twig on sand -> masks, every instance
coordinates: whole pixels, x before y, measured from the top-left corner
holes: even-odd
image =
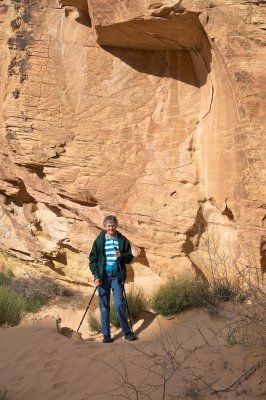
[[[194,321],[195,325],[198,331],[203,339],[207,345],[208,346],[210,346],[210,344],[201,330],[200,327],[194,319]]]
[[[261,367],[266,360],[266,359],[262,359],[258,361],[253,365],[245,371],[236,379],[229,385],[219,389],[215,389],[211,392],[212,394],[216,393],[230,390],[231,388],[237,384],[238,384],[244,379],[246,379],[256,370]]]

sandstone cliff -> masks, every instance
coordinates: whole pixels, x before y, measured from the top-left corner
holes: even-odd
[[[227,273],[235,265],[237,270],[256,266],[260,276],[266,270],[265,159],[265,18],[266,12],[265,1],[227,0],[140,1],[92,0],[63,1],[49,0],[0,0],[0,140],[0,241],[2,266],[26,270],[32,267],[70,281],[87,284],[87,255],[106,213],[116,214],[120,222],[120,229],[131,240],[137,256],[131,270],[131,280],[152,280],[178,273],[202,274],[208,278],[214,273]]]

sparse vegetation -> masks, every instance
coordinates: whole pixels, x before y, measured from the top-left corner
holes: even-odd
[[[25,294],[25,311],[34,313],[38,311],[41,307],[42,306],[47,303],[48,299],[49,298],[45,297],[43,293],[41,293],[37,290],[33,290],[26,293]]]
[[[200,280],[195,280],[188,278],[179,278],[171,277],[165,284],[158,288],[152,296],[151,301],[151,306],[153,310],[157,313],[165,316],[170,315],[176,314],[190,308],[203,306],[208,304],[210,298],[207,283]]]
[[[136,318],[139,314],[142,311],[146,310],[148,306],[148,303],[144,296],[143,292],[139,289],[133,289],[127,294],[127,298],[130,315],[132,318]]]
[[[202,280],[197,280],[190,278],[180,278],[172,277],[163,285],[159,287],[151,297],[151,308],[157,313],[163,315],[171,315],[176,314],[190,308],[202,307],[206,307],[211,315],[217,315],[218,313],[220,302],[230,301],[240,303],[244,302],[247,299],[248,295],[241,287],[226,280],[225,279],[217,280],[211,285]]]
[[[101,332],[101,325],[99,320],[95,315],[94,313],[90,312],[89,312],[88,316],[88,320],[89,328],[92,332],[97,333]]]
[[[113,300],[112,298],[110,305],[110,323],[116,327],[119,327],[120,326],[118,317],[116,312],[115,307]]]
[[[148,304],[146,300],[142,291],[138,289],[134,289],[127,293],[127,298],[130,315],[131,318],[136,318],[140,312],[147,309]],[[99,319],[93,313],[89,313],[88,320],[90,330],[97,333],[101,331],[101,325]],[[120,326],[113,299],[111,299],[110,308],[110,323],[116,327]]]
[[[0,400],[9,400],[8,395],[8,394],[7,390],[1,390],[0,388]]]
[[[9,270],[5,273],[4,273],[0,271],[0,286],[6,286],[12,281],[10,280],[14,277],[14,273],[13,275],[12,271]]]
[[[21,277],[15,278],[11,271],[7,271],[6,273],[0,272],[0,326],[13,326],[18,324],[24,312],[37,312],[40,308],[43,305],[56,296],[73,296],[74,292],[68,289],[56,282],[52,279],[47,277],[43,277],[37,278],[33,277],[25,278]]]
[[[238,344],[238,339],[235,332],[234,331],[232,332],[228,332],[226,339],[227,344],[231,346],[233,346],[237,344]]]
[[[247,293],[244,293],[244,292],[239,285],[234,284],[229,281],[225,279],[220,279],[222,280],[216,280],[213,285],[212,290],[214,297],[219,301],[232,301],[240,303],[244,301],[247,297]]]
[[[136,318],[139,314],[142,311],[146,310],[148,305],[143,293],[140,289],[133,289],[127,293],[127,297],[128,305],[130,316],[132,318]],[[114,326],[118,327],[120,326],[118,318],[116,313],[115,306],[113,300],[111,300],[110,309],[110,321]]]
[[[22,296],[18,295],[8,288],[9,287],[0,286],[0,326],[4,327],[7,326],[13,326],[18,324],[20,320],[25,309],[25,301]]]
[[[186,389],[185,392],[185,397],[196,400],[201,400],[203,399],[201,391],[198,386],[194,385],[192,385]]]
[[[15,278],[11,280],[10,285],[11,289],[17,293],[22,295],[27,298],[37,297],[41,298],[46,302],[53,298],[57,296],[64,296],[66,297],[73,296],[74,291],[70,290],[49,277],[42,276],[37,278],[35,277],[24,278],[22,277]]]

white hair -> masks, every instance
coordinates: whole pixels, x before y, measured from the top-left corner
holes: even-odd
[[[110,222],[116,225],[118,225],[118,220],[116,216],[112,215],[109,215],[105,217],[103,221],[103,226],[106,226],[107,222]]]

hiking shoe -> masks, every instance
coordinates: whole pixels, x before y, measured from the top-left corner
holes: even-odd
[[[110,343],[114,341],[114,339],[113,339],[109,336],[104,335],[102,342],[103,343]]]
[[[124,338],[129,341],[133,341],[138,339],[137,338],[134,333],[130,331],[129,333],[128,331],[128,333],[124,335]]]

